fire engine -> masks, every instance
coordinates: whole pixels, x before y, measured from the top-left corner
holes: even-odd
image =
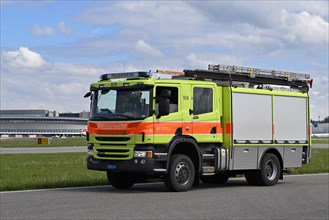
[[[231,177],[243,174],[250,185],[258,185],[271,186],[276,184],[290,168],[297,168],[309,162],[310,158],[311,137],[310,132],[309,90],[312,84],[309,74],[280,71],[228,65],[210,64],[207,70],[198,69],[175,72],[171,78],[154,78],[151,71],[141,72],[108,73],[101,75],[100,80],[90,85],[90,90],[85,96],[91,99],[91,112],[87,131],[88,150],[87,167],[91,170],[105,171],[110,184],[117,189],[131,188],[135,183],[148,181],[153,178],[162,179],[169,191],[187,191],[201,182],[223,184]],[[156,74],[171,72],[160,71]]]

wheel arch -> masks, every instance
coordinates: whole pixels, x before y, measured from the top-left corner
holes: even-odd
[[[197,144],[195,140],[184,136],[180,137],[178,137],[174,139],[170,142],[168,152],[168,156],[169,160],[172,155],[179,154],[183,154],[189,157],[192,161],[194,165],[196,172],[196,173],[200,173],[202,169],[201,168],[201,158],[199,149]],[[169,163],[167,163],[167,171],[169,168]]]
[[[283,179],[283,172],[282,172],[284,165],[283,167],[284,163],[283,165],[283,159],[281,154],[277,149],[273,148],[268,148],[270,149],[265,150],[259,158],[257,167],[259,168],[257,169],[260,169],[261,163],[264,157],[267,153],[271,153],[277,156],[278,160],[279,160],[281,169],[280,172],[280,179]]]

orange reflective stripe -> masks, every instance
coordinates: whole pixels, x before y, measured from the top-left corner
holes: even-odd
[[[216,134],[222,134],[223,130],[219,122],[188,122],[184,121],[166,122],[133,122],[125,121],[127,122],[120,121],[122,122],[88,122],[88,130],[89,134],[112,135],[137,135],[142,133],[142,132],[146,135],[167,135],[175,134],[178,128],[182,128],[182,134],[192,134],[192,132],[195,134],[210,134],[212,128],[216,127]]]
[[[154,122],[154,135],[165,134],[175,134],[178,128],[182,128],[182,124],[184,124],[180,121],[181,122]]]
[[[88,132],[91,134],[98,134],[105,135],[109,134],[114,135],[119,135],[136,134],[136,131],[139,126],[142,122],[89,122],[88,125]]]
[[[229,122],[228,121],[225,125],[225,134],[230,135],[233,133],[233,124],[232,124]]]
[[[223,133],[221,125],[219,122],[193,122],[193,133],[196,134],[210,134],[212,129],[215,127],[216,129],[216,134],[221,134]]]

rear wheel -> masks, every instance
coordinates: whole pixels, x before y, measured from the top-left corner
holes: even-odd
[[[130,174],[126,173],[115,173],[107,172],[107,177],[110,184],[114,187],[118,189],[126,189],[131,188],[134,184],[135,183],[134,176]]]
[[[268,153],[264,155],[264,156],[261,163],[261,170],[259,170],[256,174],[256,179],[258,184],[261,185],[266,186],[270,186],[274,185],[278,182],[281,172],[281,165],[277,156],[271,153]]]
[[[194,165],[192,161],[188,156],[181,154],[176,154],[178,155],[173,155],[170,161],[168,173],[165,175],[164,182],[167,188],[171,191],[185,191],[189,190],[192,186],[195,178],[195,170]]]

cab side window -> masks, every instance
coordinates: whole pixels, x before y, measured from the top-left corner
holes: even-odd
[[[213,110],[213,90],[210,88],[199,88],[195,87],[194,89],[193,87],[193,114],[196,115],[212,112]]]
[[[156,97],[159,97],[163,89],[164,90],[170,90],[171,92],[171,96],[169,97],[170,103],[170,113],[178,112],[178,88],[176,87],[165,87],[160,86],[156,87]],[[157,115],[159,111],[158,99],[156,99],[156,113]]]

